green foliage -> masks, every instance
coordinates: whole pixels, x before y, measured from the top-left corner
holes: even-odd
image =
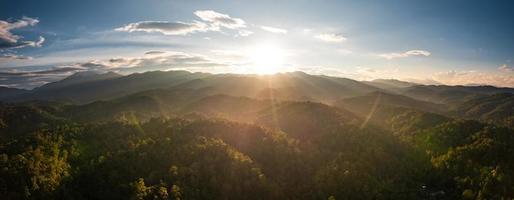
[[[3,199],[510,199],[514,198],[514,131],[507,127],[470,120],[457,120],[415,109],[388,105],[378,106],[366,125],[366,119],[346,110],[315,102],[295,102],[255,99],[222,95],[205,97],[189,90],[179,91],[171,89],[149,91],[115,100],[82,105],[36,104],[0,105],[0,194]],[[513,117],[506,117],[504,125]]]
[[[62,135],[53,135],[48,132],[38,132],[35,135],[13,141],[9,144],[2,144],[0,164],[1,169],[0,176],[0,194],[8,199],[33,199],[46,198],[54,196],[56,190],[60,188],[61,184],[69,175],[70,166],[68,162],[69,160],[69,153],[72,149],[64,139]]]
[[[433,165],[439,170],[453,178],[456,184],[458,189],[462,191],[463,198],[490,199],[510,199],[514,197],[514,167],[514,160],[511,155],[514,153],[514,137],[513,130],[508,128],[491,125],[482,124],[475,121],[456,121],[440,125],[423,133],[420,137],[420,142],[424,143],[426,150],[431,157]]]

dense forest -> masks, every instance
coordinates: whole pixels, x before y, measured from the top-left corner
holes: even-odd
[[[514,121],[513,89],[484,86],[426,86],[392,80],[361,82],[348,79],[311,75],[299,72],[267,76],[217,75],[183,72],[149,72],[124,76],[112,74],[75,75],[30,91],[20,91],[3,96],[0,106],[0,195],[2,199],[510,199],[514,198]]]

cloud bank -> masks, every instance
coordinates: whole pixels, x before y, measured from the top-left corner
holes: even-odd
[[[381,54],[377,56],[387,59],[389,59],[404,58],[412,56],[430,56],[431,54],[432,53],[424,50],[411,50],[401,53],[391,53]]]

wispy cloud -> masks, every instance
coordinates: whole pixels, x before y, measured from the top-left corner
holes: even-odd
[[[166,52],[167,51],[151,50],[153,51],[148,51],[143,54],[147,55],[154,55],[165,54]]]
[[[274,33],[285,34],[288,32],[286,29],[279,28],[267,26],[261,26],[260,28],[263,30]]]
[[[193,13],[203,21],[182,22],[180,21],[170,22],[172,21],[144,21],[132,23],[126,25],[115,29],[116,31],[133,32],[155,32],[160,33],[166,35],[186,35],[191,34],[197,32],[218,31],[222,28],[232,29],[235,30],[239,30],[239,35],[245,36],[251,34],[250,32],[246,32],[242,28],[246,28],[246,24],[244,20],[237,18],[230,17],[229,15],[220,13],[210,10],[198,10]]]
[[[10,87],[23,88],[28,89],[40,86],[47,83],[57,81],[66,77],[74,73],[80,71],[84,69],[76,67],[54,67],[46,70],[28,71],[8,70],[10,71],[0,71],[0,85]]]
[[[498,69],[501,71],[508,72],[514,72],[514,67],[509,66],[505,64],[501,65]]]
[[[19,55],[16,55],[18,49],[28,47],[41,47],[45,40],[44,36],[39,36],[39,39],[35,41],[25,40],[20,40],[23,38],[22,36],[13,34],[11,30],[19,29],[30,26],[34,26],[38,24],[40,20],[33,18],[27,17],[23,17],[16,21],[12,22],[0,20],[0,54],[0,60],[29,60],[33,58],[31,57]]]
[[[328,33],[324,33],[326,34],[320,34],[315,36],[315,38],[325,42],[339,43],[343,42],[347,40],[348,39],[340,34]]]
[[[390,69],[381,69],[366,67],[357,67],[356,74],[358,74],[361,80],[370,80],[382,78],[392,79],[396,79],[401,76],[400,75],[400,71],[398,68]]]
[[[446,84],[451,85],[464,85],[471,84],[486,85],[490,85],[508,87],[514,87],[514,76],[507,74],[497,74],[478,71],[473,70],[463,71],[450,70],[450,71],[436,73],[431,76],[436,81]]]
[[[151,70],[165,70],[178,67],[182,68],[193,67],[211,67],[225,65],[210,59],[202,55],[190,54],[181,52],[161,51],[149,51],[144,53],[144,55],[139,57],[118,57],[105,60],[94,60],[86,62],[73,64],[72,66],[88,70],[108,71],[113,70],[122,70],[121,71],[132,68],[136,68],[142,71]]]
[[[234,18],[229,16],[229,15],[216,12],[212,10],[199,10],[194,12],[194,14],[204,21],[208,22],[215,27],[224,27],[230,29],[235,29],[247,27],[245,21],[239,18]]]
[[[44,37],[40,36],[39,35],[39,40],[31,42],[31,45],[29,46],[38,47],[42,47],[42,45],[46,40]]]
[[[0,20],[0,40],[1,40],[3,44],[4,42],[9,43],[17,43],[18,39],[20,39],[20,36],[12,34],[10,30],[17,29],[29,26],[35,26],[38,22],[39,24],[39,20],[33,18],[27,17],[22,17],[24,18],[18,20],[15,22],[11,22]]]
[[[39,23],[38,19],[27,17],[22,17],[22,18],[14,22],[5,21],[0,19],[0,49],[15,48],[21,48],[30,46],[33,47],[40,47],[43,42],[44,42],[44,38],[40,36],[40,41],[21,41],[22,36],[16,35],[11,32],[12,30],[26,27],[30,26],[34,26]]]
[[[424,50],[410,50],[405,52],[399,53],[391,53],[381,54],[377,56],[387,59],[389,59],[404,58],[412,56],[430,56],[431,54],[431,52]]]
[[[165,35],[185,35],[196,32],[204,32],[209,30],[209,26],[204,23],[196,21],[191,23],[179,22],[155,21],[144,21],[142,22],[131,23],[125,26],[115,29],[117,31],[133,32],[137,31],[146,32],[156,32],[161,33]]]
[[[7,54],[0,55],[0,61],[3,60],[30,60],[34,58],[28,56],[18,55],[10,53],[5,53]]]

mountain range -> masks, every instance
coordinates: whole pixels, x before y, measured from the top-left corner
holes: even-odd
[[[269,101],[283,102],[288,101],[305,101],[318,102],[346,109],[361,116],[367,115],[374,109],[411,109],[448,116],[484,120],[499,120],[512,115],[512,100],[513,88],[501,88],[490,86],[467,86],[423,85],[391,79],[379,79],[371,81],[360,81],[344,78],[319,75],[312,75],[302,72],[293,72],[268,75],[219,74],[193,73],[185,71],[154,71],[150,72],[130,74],[125,76],[111,72],[102,74],[93,72],[79,72],[59,81],[46,84],[31,90],[25,90],[1,87],[0,101],[8,102],[41,101],[51,101],[64,102],[75,106],[82,105],[78,110],[83,113],[90,109],[104,107],[114,115],[127,111],[127,107],[133,107],[139,114],[153,112],[147,116],[153,116],[157,113],[169,113],[201,110],[212,114],[213,110],[232,106],[232,111],[225,110],[216,113],[240,115],[240,110],[249,110],[246,112],[258,112],[257,108],[263,108],[270,105]],[[244,106],[237,111],[238,106]]]
[[[357,81],[345,78],[317,75],[312,75],[301,72],[280,73],[273,75],[210,74],[206,73],[193,73],[185,71],[153,71],[142,73],[136,73],[125,76],[111,72],[102,74],[93,72],[79,72],[59,81],[46,84],[31,90],[0,87],[0,101],[15,102],[34,100],[57,100],[80,104],[89,103],[100,100],[107,100],[147,90],[175,88],[188,89],[208,89],[213,93],[262,99],[271,98],[289,100],[310,100],[331,103],[340,99],[365,95],[372,92],[380,92],[401,95],[424,101],[446,104],[461,102],[471,99],[499,93],[514,93],[514,88],[501,88],[490,86],[457,86],[435,85],[423,85],[391,79],[379,79],[371,81]]]

